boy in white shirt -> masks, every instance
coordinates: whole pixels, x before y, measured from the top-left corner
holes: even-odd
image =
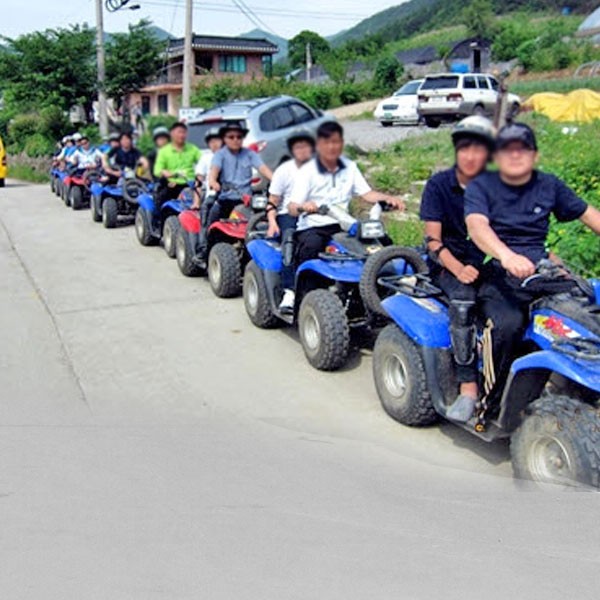
[[[288,206],[289,213],[293,216],[299,216],[297,228],[297,245],[295,255],[295,266],[299,267],[302,263],[315,258],[324,250],[334,234],[342,230],[337,221],[327,215],[319,214],[319,207],[336,205],[347,211],[352,198],[358,196],[367,202],[374,204],[382,200],[399,210],[404,210],[405,206],[402,199],[372,190],[361,173],[356,163],[343,156],[344,145],[343,128],[336,122],[325,122],[317,130],[316,157],[304,165],[298,173]],[[289,304],[294,307],[295,296],[293,290],[286,290],[282,310]]]
[[[196,166],[195,171],[197,185],[194,194],[194,201],[192,207],[194,209],[200,209],[201,199],[198,189],[208,190],[208,177],[214,154],[221,149],[223,142],[218,129],[212,128],[206,133],[205,140],[208,149],[202,151],[201,157]]]
[[[288,148],[292,158],[279,166],[274,172],[269,191],[269,204],[267,208],[268,227],[267,238],[277,237],[281,239],[282,244],[286,242],[289,236],[293,235],[297,224],[297,217],[290,215],[288,211],[288,205],[295,183],[297,175],[303,165],[307,163],[313,157],[315,146],[315,139],[310,133],[301,131],[291,136],[287,142]],[[285,295],[293,294],[295,266],[284,261],[284,265],[281,277],[281,281],[284,292],[284,297],[281,304],[282,309],[288,308],[289,300]]]

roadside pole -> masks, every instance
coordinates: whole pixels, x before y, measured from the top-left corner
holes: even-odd
[[[103,19],[103,0],[96,0],[96,41],[97,63],[98,110],[100,135],[104,137],[108,135],[108,124],[107,101],[105,86],[106,73],[105,68],[104,28]]]
[[[182,94],[182,108],[189,108],[191,103],[191,97],[192,79],[195,68],[192,44],[193,28],[193,0],[186,0],[185,36],[184,41],[183,79]]]

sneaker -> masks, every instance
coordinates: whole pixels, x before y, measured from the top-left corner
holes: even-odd
[[[295,292],[290,289],[285,289],[282,300],[278,308],[283,312],[289,312],[293,311],[295,303]]]
[[[462,423],[467,423],[472,416],[476,408],[477,400],[471,396],[459,395],[453,404],[447,409],[446,417],[451,420]]]

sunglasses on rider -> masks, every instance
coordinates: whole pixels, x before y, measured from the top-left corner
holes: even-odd
[[[225,139],[236,140],[242,140],[243,138],[244,137],[240,134],[229,134],[225,136]]]

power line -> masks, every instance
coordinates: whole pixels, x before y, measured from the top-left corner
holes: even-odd
[[[285,9],[275,9],[268,7],[254,7],[252,11],[256,18],[260,19],[259,15],[280,18],[290,18],[295,19],[303,17],[308,17],[322,19],[345,21],[354,21],[372,16],[368,14],[350,13],[346,12],[342,13],[331,11],[305,11]],[[221,13],[238,14],[241,9],[234,6],[229,6],[218,3],[210,2],[203,2],[201,6],[195,9],[198,10]],[[176,0],[144,0],[145,5],[165,7],[171,7],[176,4]]]
[[[232,0],[235,5],[239,7],[242,12],[248,16],[252,22],[257,23],[259,28],[267,29],[267,30],[276,35],[276,32],[271,28],[259,17],[256,14],[251,8],[247,6],[244,0]]]

